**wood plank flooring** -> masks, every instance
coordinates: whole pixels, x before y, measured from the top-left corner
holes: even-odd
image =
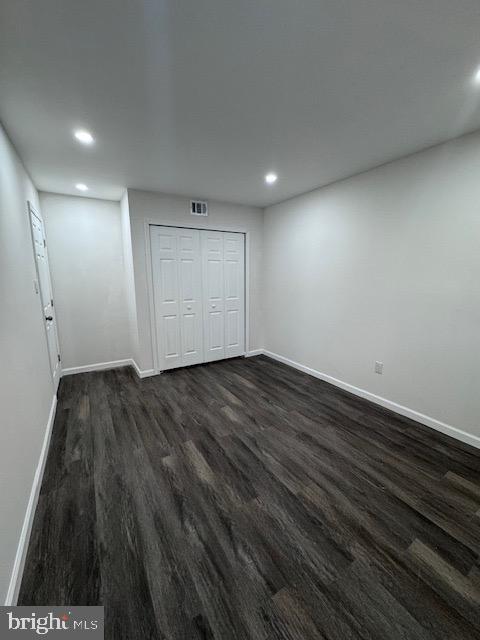
[[[108,640],[258,640],[439,639],[472,640],[480,638],[480,452],[420,425],[262,356],[201,365],[140,380],[130,368],[68,376],[62,380],[54,430],[18,603],[27,605],[104,604]]]

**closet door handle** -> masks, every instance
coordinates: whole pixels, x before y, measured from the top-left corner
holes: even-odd
[[[216,305],[214,304],[212,304],[212,308],[216,308]]]
[[[192,308],[189,304],[187,307],[187,310],[191,310]]]

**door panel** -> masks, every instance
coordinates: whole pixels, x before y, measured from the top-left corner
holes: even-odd
[[[237,266],[236,262],[229,260],[225,261],[225,295],[227,299],[232,299],[238,297]]]
[[[202,296],[201,283],[200,233],[196,230],[151,226],[151,248],[156,330],[159,366],[161,370],[203,362],[202,325],[201,302]]]
[[[31,227],[33,247],[39,286],[39,290],[46,333],[47,342],[51,371],[55,389],[57,388],[61,372],[60,353],[52,291],[48,258],[46,239],[43,222],[40,216],[29,203],[29,214]]]
[[[177,295],[177,267],[176,260],[169,258],[165,259],[160,259],[161,269],[160,268],[162,284],[161,288],[162,296],[162,302],[175,304]]]
[[[170,360],[181,357],[179,348],[180,344],[180,335],[179,337],[180,329],[178,315],[165,315],[163,319],[164,340],[165,350],[165,358]]]
[[[184,314],[183,319],[183,353],[187,356],[196,352],[196,345],[197,345],[195,333],[195,324],[196,326],[195,317],[193,314]]]
[[[225,357],[233,357],[243,355],[245,351],[245,258],[244,234],[235,233],[224,233],[224,263],[225,285],[225,311],[226,315],[225,332]]]
[[[203,361],[203,332],[202,299],[201,258],[200,243],[200,234],[198,230],[190,229],[179,229],[179,253],[178,257],[180,288],[181,311],[182,315],[181,327],[182,345],[182,365],[190,365],[199,363]]]
[[[223,297],[223,285],[222,281],[223,269],[223,261],[215,259],[214,257],[209,257],[207,260],[207,272],[208,294],[208,299],[212,301],[221,301]]]
[[[182,292],[181,293],[183,302],[192,302],[195,298],[194,259],[181,259],[179,264],[180,270],[180,279]]]
[[[223,324],[224,326],[223,313],[221,312],[211,312],[209,315],[209,326],[210,330],[209,343],[211,351],[222,350],[224,346],[223,331]]]
[[[240,341],[239,330],[239,320],[238,316],[239,314],[238,310],[228,310],[226,314],[226,326],[225,347],[230,348],[237,347]]]
[[[203,315],[204,319],[204,362],[212,361],[225,358],[224,328],[224,250],[223,233],[215,231],[201,231],[203,271],[204,305]]]
[[[174,229],[151,227],[151,238],[152,260],[157,343],[159,351],[159,365],[161,369],[166,369],[181,366],[180,327],[180,308],[178,296],[177,235]]]

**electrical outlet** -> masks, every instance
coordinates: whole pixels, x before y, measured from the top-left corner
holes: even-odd
[[[375,367],[374,369],[376,374],[383,374],[383,362],[377,361],[375,361]]]

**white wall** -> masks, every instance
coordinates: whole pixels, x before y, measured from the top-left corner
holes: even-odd
[[[5,305],[0,317],[0,500],[0,603],[5,600],[36,468],[38,463],[54,393],[48,356],[43,318],[39,296],[35,294],[33,283],[36,277],[27,207],[27,199],[39,208],[36,191],[5,133],[0,126],[0,298]]]
[[[246,349],[253,350],[263,347],[262,253],[263,233],[263,221],[262,210],[254,207],[245,207],[238,205],[209,201],[209,218],[192,216],[189,212],[190,202],[188,198],[134,190],[128,190],[135,283],[138,330],[138,350],[136,356],[138,366],[143,370],[151,370],[153,366],[152,344],[149,301],[148,297],[145,222],[183,226],[209,228],[223,230],[233,230],[249,232],[250,245],[249,249],[250,263],[249,285],[250,289],[249,302],[250,337]]]
[[[138,358],[138,338],[137,323],[136,300],[132,247],[128,193],[126,190],[120,202],[122,232],[123,254],[125,273],[125,284],[128,316],[129,342],[130,356],[136,361]]]
[[[266,349],[479,437],[480,427],[480,135],[472,135],[265,209],[265,331]],[[374,374],[374,360],[384,361],[384,375]]]
[[[120,205],[116,202],[80,197],[41,193],[40,200],[45,222],[53,289],[58,325],[63,369],[126,359],[131,357],[125,270],[123,255],[122,222]]]

